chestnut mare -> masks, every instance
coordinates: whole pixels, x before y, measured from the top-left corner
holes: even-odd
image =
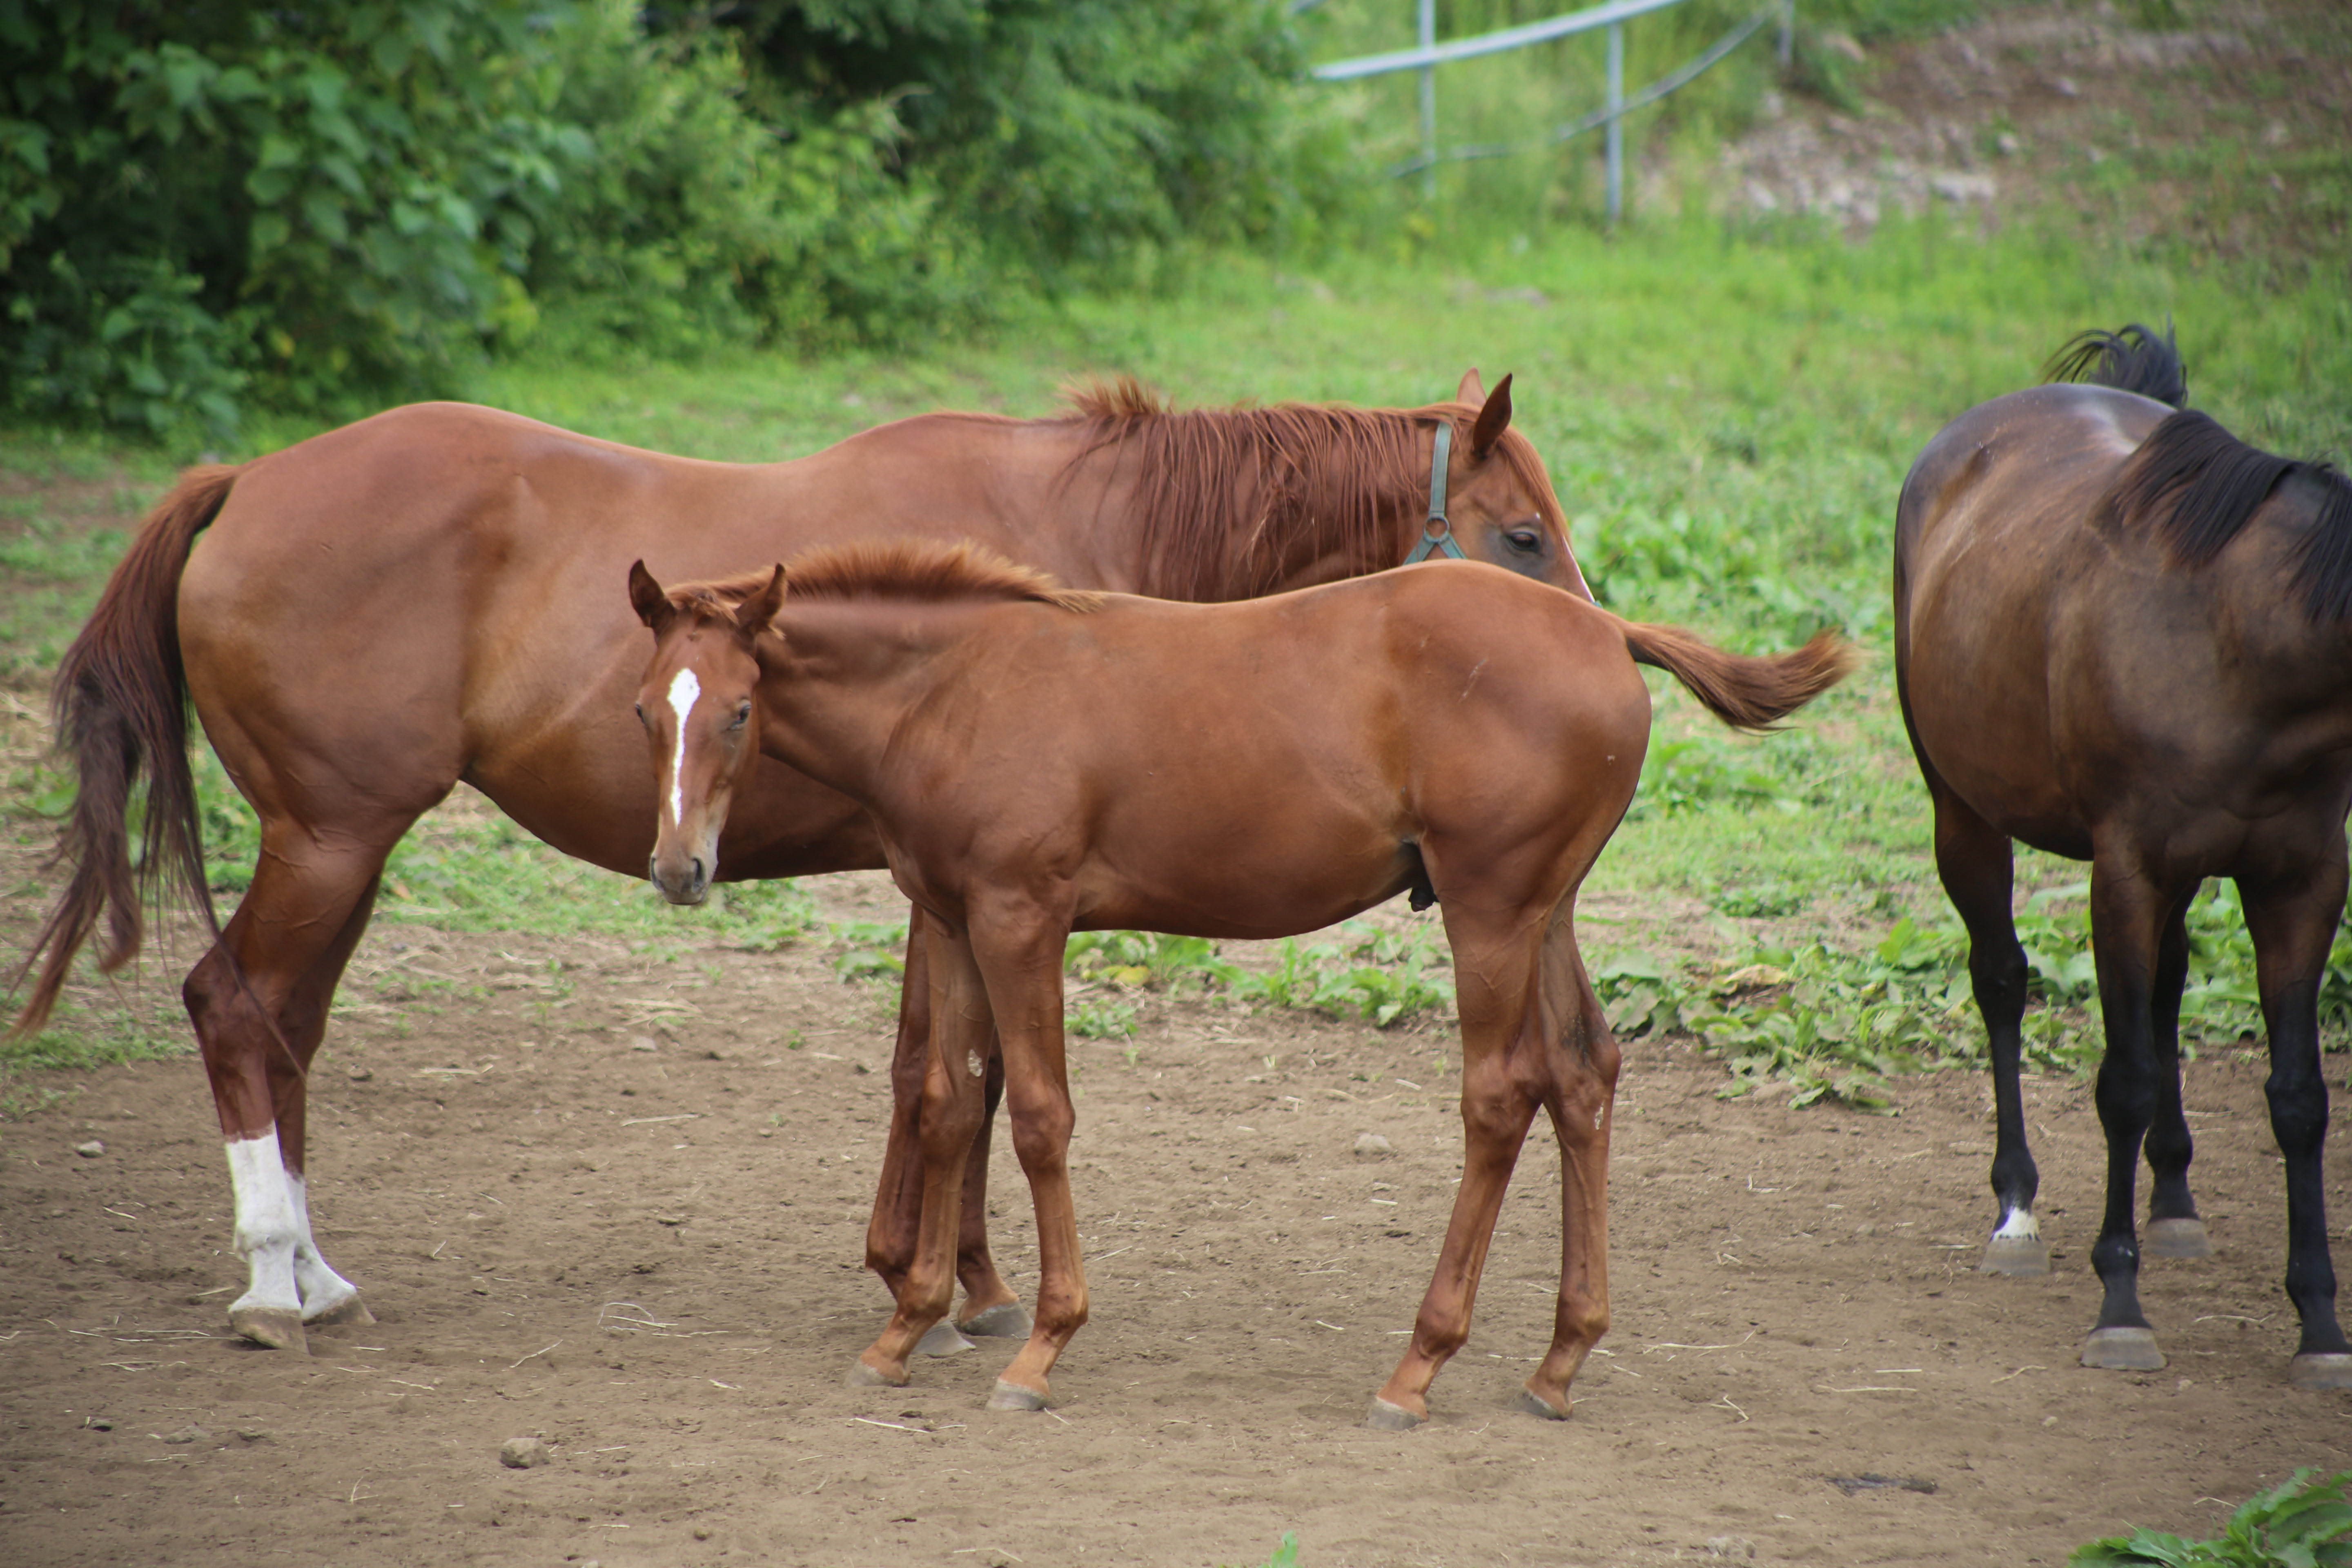
[[[1396,566],[1423,537],[1436,449],[1458,549],[1572,592],[1584,592],[1540,458],[1509,426],[1508,377],[1486,396],[1473,371],[1454,403],[1405,411],[1307,405],[1171,414],[1130,382],[1078,393],[1066,416],[1035,421],[941,412],[880,426],[797,461],[751,467],[682,459],[596,441],[491,409],[444,404],[399,408],[237,467],[192,469],[150,517],[60,667],[55,688],[58,734],[80,773],[60,849],[75,869],[28,963],[41,967],[18,1029],[37,1027],[55,1003],[75,952],[104,920],[101,968],[116,969],[138,950],[142,896],[178,886],[211,921],[187,753],[186,703],[260,819],[261,853],[249,890],[184,988],[225,1133],[249,1288],[229,1309],[235,1329],[264,1345],[302,1347],[305,1323],[367,1319],[357,1291],[320,1256],[307,1214],[304,1086],[339,978],[367,922],[387,854],[413,823],[463,779],[559,850],[632,876],[646,867],[655,800],[628,710],[643,661],[642,632],[611,585],[640,556],[686,575],[848,538],[968,537],[1086,584],[1192,598],[1234,598]],[[762,763],[740,784],[725,844],[730,878],[769,878],[883,865],[880,842],[857,804],[779,764]],[[877,1205],[873,1250],[887,1277],[914,1244],[906,1124],[899,1122]],[[1026,1328],[990,1261],[976,1203],[965,1270],[976,1307]],[[149,774],[143,868],[135,873],[125,830],[128,797],[142,768]],[[918,1016],[901,1029],[916,1073],[929,1026]]]
[[[2153,1369],[2166,1364],[2138,1300],[2133,1190],[2143,1142],[2153,1175],[2147,1250],[2199,1258],[2210,1249],[2186,1181],[2192,1146],[2180,1100],[2177,1028],[2189,955],[2186,908],[2207,876],[2236,880],[2252,940],[2273,1067],[2266,1089],[2287,1183],[2287,1293],[2302,1321],[2290,1376],[2301,1387],[2352,1388],[2352,1351],[2338,1326],[2324,1213],[2322,1149],[2329,1109],[2317,1042],[2316,996],[2346,895],[2346,815],[2352,803],[2352,484],[2326,468],[2263,454],[2189,411],[2173,343],[2135,327],[2081,336],[2053,363],[2056,376],[2092,373],[2093,385],[2047,384],[1986,402],[1947,426],[1916,459],[1901,494],[1895,565],[1896,675],[1903,709],[1934,805],[1937,869],[1970,937],[1969,968],[1995,1072],[1999,1142],[1991,1177],[2000,1213],[1983,1266],[1991,1273],[2046,1273],[2018,1084],[2027,965],[2011,921],[2011,839],[2092,864],[2092,929],[2106,1042],[2095,1097],[2108,1147],[2106,1208],[2092,1257],[2105,1296],[2080,1357],[2084,1366]]]
[[[1537,1107],[1548,1110],[1562,1147],[1563,1260],[1551,1350],[1526,1384],[1525,1408],[1564,1417],[1570,1381],[1607,1324],[1605,1163],[1618,1054],[1573,941],[1574,894],[1633,795],[1651,711],[1636,659],[1669,669],[1724,721],[1751,729],[1777,721],[1843,675],[1850,650],[1829,633],[1779,658],[1742,658],[1480,564],[1430,564],[1244,603],[1202,605],[1081,592],[968,546],[899,543],[835,547],[748,577],[665,591],[640,565],[630,574],[631,599],[656,638],[639,695],[660,801],[653,879],[672,900],[691,901],[703,880],[692,866],[759,755],[779,759],[866,806],[900,888],[924,911],[934,1037],[919,1089],[919,1237],[888,1325],[862,1356],[852,1381],[903,1385],[910,1352],[950,1309],[969,1151],[987,1115],[981,1081],[994,1028],[1016,1150],[1034,1193],[1041,1269],[1032,1336],[997,1383],[993,1408],[1042,1408],[1055,1361],[1088,1313],[1066,1156],[1075,1117],[1065,1076],[1062,979],[1065,942],[1073,929],[1137,928],[1221,938],[1267,939],[1319,928],[1409,889],[1440,904],[1458,976],[1466,1151],[1464,1180],[1410,1348],[1373,1404],[1373,1425],[1407,1427],[1427,1417],[1426,1388],[1466,1336],[1477,1281],[1509,1174]]]

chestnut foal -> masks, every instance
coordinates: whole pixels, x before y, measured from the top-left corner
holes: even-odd
[[[653,877],[674,901],[698,897],[736,783],[765,753],[862,804],[872,816],[898,884],[925,914],[932,1032],[917,1119],[923,1184],[916,1254],[897,1286],[897,1310],[852,1381],[902,1385],[911,1352],[950,1306],[967,1155],[985,1115],[982,1085],[993,1026],[1017,1153],[1034,1192],[1041,1268],[1031,1336],[997,1384],[992,1407],[1043,1408],[1055,1359],[1088,1314],[1066,1153],[1075,1117],[1065,1076],[1061,960],[1072,929],[1140,928],[1211,937],[1266,939],[1318,929],[1409,889],[1440,902],[1459,981],[1466,1166],[1446,1237],[1408,1350],[1372,1405],[1371,1424],[1402,1428],[1426,1419],[1429,1384],[1466,1337],[1477,1282],[1508,1177],[1537,1108],[1548,1110],[1562,1147],[1563,1258],[1552,1342],[1519,1402],[1537,1415],[1565,1417],[1570,1380],[1607,1325],[1605,1163],[1618,1054],[1573,940],[1573,896],[1633,797],[1646,744],[1650,702],[1635,658],[1668,668],[1727,722],[1755,728],[1780,719],[1843,676],[1850,651],[1828,633],[1779,658],[1741,658],[1483,564],[1429,564],[1254,601],[1205,606],[1079,591],[971,547],[908,542],[816,551],[771,573],[665,592],[640,564],[630,573],[632,603],[656,637],[640,694],[659,799]]]

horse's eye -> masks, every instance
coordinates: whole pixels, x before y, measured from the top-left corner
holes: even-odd
[[[1505,533],[1506,540],[1511,548],[1524,553],[1535,553],[1540,547],[1540,535],[1532,530],[1511,530]]]
[[[746,700],[740,703],[732,721],[729,727],[730,731],[740,730],[745,726],[751,710],[751,703]]]
[[[646,722],[646,717],[645,710],[641,702],[635,704],[635,712],[642,726]]]

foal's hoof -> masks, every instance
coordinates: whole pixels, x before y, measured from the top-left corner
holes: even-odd
[[[307,1336],[299,1312],[290,1309],[260,1307],[231,1310],[230,1320],[233,1329],[246,1339],[267,1348],[308,1353]]]
[[[854,1363],[845,1379],[845,1385],[852,1387],[905,1387],[909,1382],[909,1376],[902,1372],[894,1376],[861,1360]]]
[[[1426,1418],[1375,1395],[1364,1424],[1370,1428],[1393,1431],[1409,1430],[1422,1424]]]
[[[2116,1327],[2094,1330],[2084,1341],[2079,1363],[2088,1369],[2152,1371],[2163,1369],[2168,1363],[2158,1348],[2153,1330],[2136,1327]]]
[[[2141,1240],[2141,1250],[2145,1256],[2176,1259],[2194,1259],[2210,1257],[2213,1251],[2204,1223],[2199,1217],[2154,1219],[2147,1224]]]
[[[2297,1389],[2315,1391],[2352,1390],[2352,1353],[2300,1353],[2290,1362],[2289,1381]]]
[[[1524,1387],[1516,1394],[1512,1402],[1513,1407],[1518,1411],[1548,1420],[1564,1421],[1570,1418],[1572,1405],[1566,1401],[1555,1405],[1532,1390]]]
[[[993,1411],[1035,1412],[1045,1409],[1049,1402],[1046,1393],[999,1378],[986,1407]]]
[[[1979,1272],[2013,1277],[2044,1277],[2051,1272],[2049,1251],[2046,1243],[2037,1237],[1994,1237],[1989,1243],[1979,1266]]]
[[[1018,1301],[1011,1301],[983,1310],[962,1321],[958,1326],[963,1333],[975,1337],[1025,1339],[1032,1334],[1034,1326],[1031,1315]]]
[[[304,1321],[310,1328],[373,1325],[377,1321],[356,1292],[316,1313],[306,1313]]]
[[[915,1348],[915,1354],[935,1357],[945,1357],[974,1350],[976,1346],[949,1321],[942,1320],[927,1330]]]

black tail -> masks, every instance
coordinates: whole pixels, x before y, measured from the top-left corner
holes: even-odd
[[[2179,355],[2170,321],[2160,340],[2149,328],[2133,322],[2115,333],[2094,328],[2068,341],[2043,367],[2044,382],[2089,380],[2092,384],[2137,394],[2181,409],[2188,401],[2184,369]]]

